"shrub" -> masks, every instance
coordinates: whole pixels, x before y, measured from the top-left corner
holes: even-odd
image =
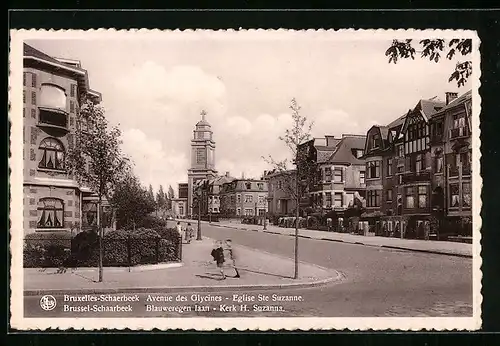
[[[161,252],[160,250],[162,261],[175,261],[180,260],[179,256],[180,254],[181,238],[175,228],[166,228],[157,230],[157,232],[161,238],[161,242],[162,246],[160,246]]]
[[[42,267],[58,267],[62,266],[69,256],[71,243],[71,234],[66,232],[62,232],[58,233],[31,233],[26,235],[25,238],[23,252],[23,264],[25,268]]]

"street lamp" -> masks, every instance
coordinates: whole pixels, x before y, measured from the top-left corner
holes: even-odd
[[[267,211],[269,203],[269,202],[266,198],[266,202],[264,210],[264,215],[263,230],[267,230]]]

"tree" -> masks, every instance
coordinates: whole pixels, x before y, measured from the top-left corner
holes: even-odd
[[[472,51],[472,39],[452,39],[448,42],[443,39],[424,39],[419,42],[422,49],[417,52],[412,43],[412,39],[407,39],[402,41],[398,40],[393,40],[392,44],[386,51],[385,55],[389,57],[389,62],[396,64],[399,58],[406,59],[410,58],[414,61],[415,57],[415,53],[420,53],[421,58],[427,58],[433,62],[438,63],[445,53],[448,60],[452,60],[458,52],[461,56],[468,56]],[[470,60],[461,62],[458,60],[454,71],[449,78],[449,82],[456,80],[459,88],[464,85],[472,73],[472,62]]]
[[[278,138],[288,147],[290,156],[295,167],[295,173],[289,169],[290,160],[286,158],[281,161],[277,161],[270,155],[264,159],[273,166],[276,173],[283,177],[282,182],[282,187],[296,201],[295,215],[296,219],[295,223],[294,270],[294,279],[298,279],[298,251],[300,204],[301,197],[306,193],[305,187],[307,183],[302,179],[313,175],[309,174],[310,166],[309,162],[306,160],[306,156],[301,148],[303,144],[311,139],[311,130],[314,124],[313,122],[308,122],[307,117],[300,114],[301,107],[298,104],[294,97],[289,106],[292,112],[293,125],[290,129],[286,129],[284,135]],[[290,179],[294,174],[296,179]]]
[[[172,201],[175,197],[174,189],[173,189],[171,185],[170,184],[168,189],[167,204],[167,210],[171,210],[172,208]]]
[[[159,190],[157,193],[156,198],[156,202],[158,206],[159,209],[162,210],[166,208],[167,207],[167,203],[166,196],[164,192],[163,187],[161,184]]]
[[[81,101],[82,105],[77,117],[76,139],[74,145],[71,137],[68,153],[66,157],[66,168],[74,175],[80,186],[88,186],[98,197],[98,215],[97,222],[99,234],[99,282],[103,281],[103,247],[102,243],[103,233],[101,211],[103,198],[110,200],[118,182],[122,180],[129,170],[129,160],[123,156],[120,146],[121,142],[120,138],[121,134],[120,130],[116,127],[109,128],[104,109],[88,98]]]
[[[148,202],[153,204],[155,207],[154,211],[155,209],[156,211],[157,204],[157,200],[156,202],[155,197],[152,186],[150,183],[149,186],[147,196],[149,200]]]
[[[142,187],[137,177],[130,173],[121,181],[116,186],[111,202],[116,211],[118,227],[135,227],[136,224],[141,222],[148,214],[154,211],[154,205],[151,201],[148,191]]]

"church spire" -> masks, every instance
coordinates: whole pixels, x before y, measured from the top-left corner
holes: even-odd
[[[202,120],[202,121],[206,121],[206,117],[205,117],[207,113],[205,110],[202,110],[200,114],[201,114]]]

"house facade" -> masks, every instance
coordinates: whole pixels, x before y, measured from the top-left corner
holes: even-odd
[[[268,195],[268,182],[264,180],[250,179],[235,179],[222,185],[220,192],[221,217],[263,216],[268,210],[268,205],[267,201]]]
[[[188,190],[189,188],[187,183],[179,183],[178,186],[178,191],[177,198],[173,198],[172,201],[172,211],[176,218],[186,218],[187,216],[188,207],[187,203],[188,197]]]
[[[431,139],[432,182],[431,183],[433,204],[432,211],[441,222],[440,227],[441,232],[447,234],[458,228],[460,235],[472,235],[472,143],[471,139],[472,117],[472,94],[469,90],[460,97],[455,93],[447,93],[447,105],[430,119]]]
[[[467,205],[462,209],[460,197],[451,193],[458,187],[458,196],[464,189],[466,202],[470,200],[470,187],[467,174],[470,170],[470,164],[462,165],[463,161],[470,163],[470,136],[467,123],[467,93],[460,99],[464,102],[452,101],[456,94],[446,93],[446,103],[435,99],[427,100],[420,100],[415,107],[386,126],[374,126],[368,131],[365,149],[367,190],[366,195],[366,212],[362,215],[364,220],[369,226],[369,233],[409,238],[426,239],[439,237],[440,221],[450,212],[447,207],[446,194],[459,205],[454,209],[461,212],[460,216],[468,215]],[[453,180],[452,176],[457,176],[457,184]],[[458,139],[451,137],[457,132]],[[463,144],[454,145],[457,141]]]
[[[283,216],[295,216],[296,205],[297,203],[294,191],[296,182],[296,170],[279,171],[273,170],[273,171],[264,171],[263,179],[268,182],[268,208],[270,214],[278,217]]]
[[[23,150],[24,230],[25,234],[36,232],[65,232],[93,228],[97,223],[97,198],[90,189],[80,186],[74,178],[66,171],[65,160],[68,150],[75,145],[75,137],[80,100],[87,97],[98,104],[101,100],[101,94],[90,89],[88,74],[78,61],[54,58],[24,43],[23,70]],[[105,206],[105,212],[110,210]]]

